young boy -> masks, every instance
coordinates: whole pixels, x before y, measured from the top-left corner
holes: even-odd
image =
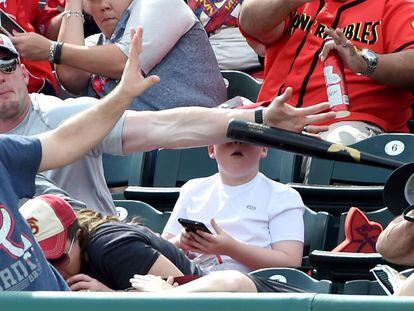
[[[191,180],[183,186],[178,200],[162,235],[186,252],[195,252],[197,261],[205,272],[231,269],[246,272],[267,267],[300,266],[302,257],[304,228],[303,221],[304,205],[300,196],[294,189],[269,179],[259,172],[259,163],[261,159],[267,156],[267,148],[239,142],[232,142],[218,145],[212,145],[208,147],[209,156],[217,161],[219,173],[209,177]],[[185,218],[211,224],[213,235],[199,230],[195,232],[186,232],[178,222],[178,218]]]

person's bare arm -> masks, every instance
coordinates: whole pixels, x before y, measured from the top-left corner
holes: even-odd
[[[373,74],[368,77],[378,82],[392,86],[413,90],[414,86],[414,49],[410,49],[388,54],[378,54],[378,62],[377,67]],[[352,72],[357,73],[365,72],[368,66],[366,62],[355,47],[352,41],[348,40],[340,29],[334,30],[328,29],[325,31],[333,40],[325,44],[320,56],[322,62],[324,61],[331,50],[336,50],[343,61],[346,68],[349,68]]]
[[[157,292],[164,291],[171,294],[190,292],[257,292],[257,288],[251,279],[244,274],[238,271],[227,270],[225,271],[216,271],[187,283],[180,286],[173,286],[173,277],[170,277],[165,281],[153,275],[134,275],[134,277],[130,279],[131,285],[140,292]]]
[[[189,232],[190,240],[186,240],[191,251],[204,254],[225,255],[230,257],[253,270],[269,267],[295,267],[301,265],[303,252],[303,243],[299,241],[280,241],[272,244],[271,249],[267,249],[260,247],[251,245],[237,240],[232,237],[226,232],[212,219],[211,224],[217,234],[211,234],[197,230],[197,233]]]
[[[80,94],[87,88],[89,81],[91,71],[86,70],[75,67],[68,66],[64,64],[55,65],[55,70],[61,84],[69,91],[75,94]],[[57,41],[81,46],[85,45],[84,31],[82,18],[73,14],[70,18],[63,17],[58,36]],[[65,4],[65,11],[79,12],[83,12],[84,6],[84,0],[67,0]]]
[[[154,275],[159,276],[163,278],[167,278],[169,276],[182,276],[183,274],[169,259],[164,256],[160,254],[160,255],[151,267],[148,273]]]
[[[63,166],[74,161],[90,150],[106,136],[135,97],[154,84],[158,82],[158,77],[152,76],[144,79],[141,74],[139,58],[139,54],[141,47],[142,29],[139,29],[131,41],[131,56],[128,62],[121,80],[115,90],[102,99],[98,104],[66,121],[56,129],[43,134],[39,136],[42,146],[42,156],[39,171],[42,171]]]
[[[163,232],[161,236],[165,239],[169,241],[169,242],[173,244],[178,248],[180,248],[180,234],[176,235],[170,234],[172,233],[164,232]]]
[[[239,242],[239,247],[233,246],[229,248],[228,254],[235,260],[252,269],[253,270],[270,267],[296,267],[301,266],[303,251],[303,243],[298,241],[282,241],[272,244],[272,249],[265,249],[260,247],[254,246]]]
[[[244,31],[261,42],[266,45],[278,40],[281,36],[283,32],[285,19],[289,16],[290,13],[302,5],[313,0],[245,0],[242,5],[239,17],[239,24]]]
[[[62,14],[58,14],[60,15],[57,15],[51,19],[45,32],[44,35],[48,38],[52,40],[57,40],[62,20],[63,15]]]
[[[414,265],[414,249],[413,245],[414,239],[414,223],[405,220],[402,216],[399,216],[392,221],[380,235],[376,244],[377,251],[388,261],[403,265]]]
[[[61,52],[61,57],[60,61],[62,65],[58,65],[56,69],[60,80],[63,86],[70,91],[74,93],[79,93],[83,91],[88,84],[91,73],[95,73],[116,79],[120,79],[128,57],[114,44],[88,47],[88,46],[64,43]],[[20,53],[22,57],[33,60],[48,60],[49,49],[53,42],[45,37],[35,33],[25,33],[23,34],[15,33],[11,40]]]
[[[59,35],[58,41],[65,42],[62,52],[61,65],[56,66],[57,75],[64,87],[73,92],[79,93],[86,87],[91,73],[95,73],[114,79],[120,78],[127,59],[127,51],[116,44],[106,44],[102,46],[84,47],[84,36],[81,18],[74,16],[64,18]],[[143,72],[147,73],[163,59],[180,39],[195,23],[195,16],[183,1],[170,1],[166,3],[162,0],[141,0],[132,11],[125,29],[134,28],[140,26],[144,28],[143,51],[141,55],[141,65]],[[71,0],[66,3],[66,10],[77,11],[82,11],[82,0]],[[129,43],[125,33],[118,43],[124,46]]]
[[[254,110],[193,107],[185,107],[153,112],[147,111],[139,112],[129,111],[125,121],[122,137],[123,143],[123,153],[151,150],[158,148],[181,148],[203,146],[227,142],[226,134],[228,122],[232,118],[254,121]],[[269,107],[264,108],[264,123],[271,126],[298,132],[303,131],[304,126],[325,120],[334,119],[335,113],[330,112],[318,114],[328,109],[329,104],[324,103],[304,108],[295,108],[287,103],[292,93],[291,88],[287,88],[284,94],[275,98]],[[316,133],[326,130],[326,126],[307,126],[307,131]]]

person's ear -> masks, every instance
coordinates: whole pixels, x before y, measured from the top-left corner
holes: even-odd
[[[262,147],[262,152],[261,150],[260,158],[266,158],[268,154],[268,148],[266,147]]]
[[[25,80],[26,85],[28,85],[29,81],[29,75],[28,71],[25,66],[24,64],[20,64],[21,68],[21,72],[23,76],[24,82]]]
[[[215,150],[214,145],[209,145],[208,148],[208,152],[209,156],[211,159],[215,159]]]

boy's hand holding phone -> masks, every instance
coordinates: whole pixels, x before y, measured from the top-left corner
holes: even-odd
[[[180,240],[180,247],[182,242],[183,249],[187,247],[187,250],[193,251],[198,253],[216,255],[230,255],[230,254],[237,243],[238,242],[228,234],[216,223],[212,218],[210,222],[216,234],[214,235],[197,229],[197,233],[191,232],[182,232]]]

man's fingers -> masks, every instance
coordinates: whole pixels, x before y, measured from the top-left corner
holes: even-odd
[[[335,49],[335,42],[333,41],[329,41],[327,42],[326,42],[323,48],[323,49],[319,55],[319,57],[321,61],[325,61],[326,58],[331,51]]]
[[[329,126],[320,126],[308,125],[306,128],[306,132],[312,134],[314,134],[326,131],[329,129]]]
[[[174,283],[174,277],[173,276],[169,276],[166,281],[168,284],[173,285]]]
[[[306,116],[306,124],[310,124],[322,122],[334,119],[336,117],[336,113],[332,111],[324,113],[322,113],[314,115],[310,115]]]
[[[147,89],[158,83],[159,83],[160,79],[158,76],[154,75],[153,75],[146,78],[142,81],[140,85],[140,89],[139,92],[141,93]]]
[[[274,103],[278,104],[282,104],[287,103],[290,99],[292,95],[292,89],[291,87],[287,87],[284,93],[276,97],[273,101]]]
[[[342,30],[342,29],[339,28],[335,30],[335,32],[338,37],[338,39],[342,41],[343,42],[347,41],[347,39],[344,34]]]
[[[85,274],[77,274],[67,279],[66,281],[69,286],[72,284],[83,281],[91,281],[92,279],[91,277]]]
[[[329,104],[328,102],[325,102],[321,103],[314,105],[308,107],[300,108],[303,114],[306,115],[312,115],[320,113],[329,109]]]
[[[69,286],[72,291],[76,291],[87,290],[89,289],[89,283],[87,282],[81,281],[83,282],[78,282],[73,284],[70,286]]]
[[[139,64],[139,54],[141,53],[142,49],[142,39],[143,31],[142,27],[138,27],[135,31],[132,27],[130,30],[131,39],[129,57],[130,62],[135,66],[135,65]]]

